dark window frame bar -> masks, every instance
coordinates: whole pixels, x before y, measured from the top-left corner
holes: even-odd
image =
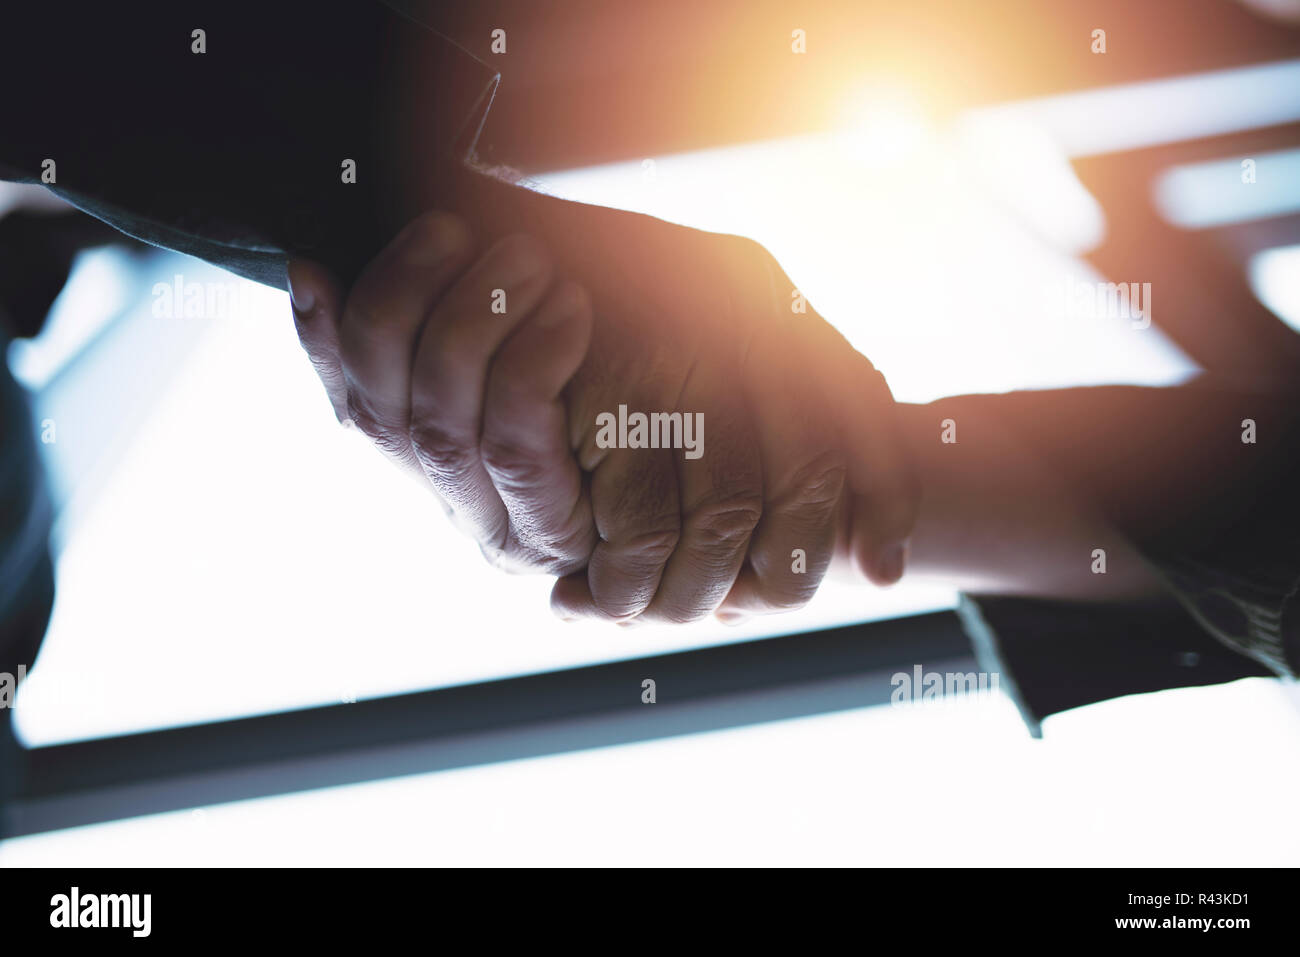
[[[24,749],[19,797],[9,808],[6,835],[15,837],[181,809],[726,729],[889,703],[894,690],[892,675],[919,665],[926,671],[978,672],[971,644],[954,612],[945,611],[460,686],[211,723]],[[642,703],[642,681],[655,680],[656,703]]]

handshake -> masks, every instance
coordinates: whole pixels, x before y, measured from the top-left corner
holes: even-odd
[[[321,264],[297,259],[288,270],[298,333],[341,421],[351,421],[394,461],[422,478],[493,566],[556,575],[551,606],[560,617],[687,622],[713,614],[725,621],[802,606],[833,566],[884,586],[900,579],[920,495],[884,377],[818,314],[790,310],[792,284],[768,252],[750,240],[693,230],[634,214],[567,202],[484,178],[475,187],[484,201],[469,212],[431,211],[412,220],[346,290]]]

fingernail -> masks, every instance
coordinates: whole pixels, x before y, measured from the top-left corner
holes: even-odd
[[[577,317],[578,313],[577,308],[566,306],[542,310],[533,321],[534,327],[540,330],[548,330],[553,332],[563,327],[569,322]]]
[[[297,313],[304,315],[309,314],[316,304],[316,295],[311,283],[302,276],[300,267],[296,263],[290,262],[287,269],[287,275],[292,306]],[[296,279],[294,273],[298,274]]]
[[[896,542],[884,548],[878,556],[876,564],[877,575],[881,580],[891,583],[898,581],[902,576],[904,568],[906,546],[904,542]]]
[[[735,627],[743,624],[750,619],[748,615],[740,612],[730,611],[717,611],[715,616],[721,623],[729,627]]]

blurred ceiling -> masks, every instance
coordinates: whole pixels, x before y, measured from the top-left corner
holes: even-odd
[[[484,158],[533,172],[812,131],[838,121],[855,88],[875,84],[904,87],[935,119],[970,105],[1136,81],[1300,56],[1300,29],[1263,17],[1235,0],[691,0],[640,3],[593,0],[502,0],[457,4],[438,0],[390,0],[501,70],[502,83],[480,145]],[[1091,52],[1093,29],[1106,30],[1106,54]],[[494,29],[506,30],[506,53],[490,52]],[[792,54],[791,33],[805,30],[807,53]]]

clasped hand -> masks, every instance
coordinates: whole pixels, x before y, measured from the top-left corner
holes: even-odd
[[[346,291],[321,266],[300,260],[289,265],[296,328],[340,419],[352,421],[397,463],[422,477],[495,566],[556,575],[552,607],[563,618],[687,622],[715,613],[724,620],[799,607],[809,600],[833,564],[880,585],[899,580],[920,493],[898,433],[892,398],[882,376],[816,313],[790,310],[792,284],[766,250],[749,240],[691,230],[647,217],[547,199],[557,215],[524,233],[485,243],[458,216],[432,211],[413,220]],[[673,437],[690,423],[701,428],[698,456]]]

